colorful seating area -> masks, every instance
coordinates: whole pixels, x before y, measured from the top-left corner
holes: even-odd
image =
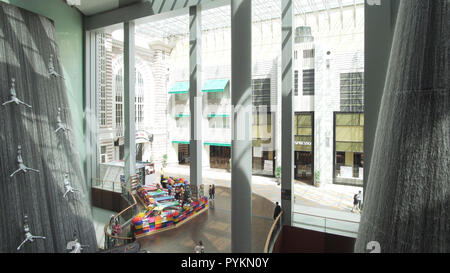
[[[173,191],[153,186],[141,186],[137,187],[137,193],[139,197],[145,203],[146,209],[134,217],[132,221],[134,228],[136,237],[148,235],[155,231],[173,227],[178,224],[203,211],[208,207],[208,197],[202,196],[197,200],[193,200],[189,198],[180,199],[176,200],[177,192],[184,192],[189,186],[189,182],[181,178],[173,178],[171,177],[167,179],[168,181],[168,186],[177,188]],[[182,193],[180,196],[184,196]]]

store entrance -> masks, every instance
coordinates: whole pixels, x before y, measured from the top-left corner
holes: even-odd
[[[230,167],[231,152],[231,148],[229,147],[215,146],[210,146],[210,168],[227,169],[227,171]]]
[[[178,161],[180,165],[189,165],[190,160],[189,153],[189,144],[178,144]]]
[[[255,147],[253,147],[253,150],[252,155],[253,153],[252,162],[252,170],[254,175],[260,175],[274,177],[275,175],[275,151],[263,151],[259,154],[255,153]],[[260,156],[259,157],[255,156],[255,154]]]
[[[295,179],[301,180],[303,182],[313,185],[313,156],[312,152],[300,151],[296,151],[295,154],[295,164],[296,168],[295,173]]]

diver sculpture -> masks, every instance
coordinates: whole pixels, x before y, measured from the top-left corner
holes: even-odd
[[[24,244],[28,242],[32,242],[36,239],[46,239],[46,237],[40,236],[36,236],[31,234],[30,229],[28,223],[28,217],[26,214],[24,217],[24,227],[25,237],[26,237],[24,241],[18,246],[17,250],[20,250]]]
[[[11,82],[10,95],[10,100],[3,103],[2,105],[4,106],[11,103],[14,103],[18,105],[21,104],[26,106],[30,108],[32,108],[32,106],[24,102],[17,98],[17,96],[15,88],[15,78],[12,78]]]
[[[61,130],[66,131],[70,131],[70,130],[66,125],[62,123],[61,116],[61,108],[58,107],[57,115],[56,120],[57,118],[57,129],[55,130],[55,134],[56,133]]]
[[[54,67],[53,60],[53,54],[51,54],[50,57],[48,68],[50,77],[51,76],[58,77],[60,77],[64,79],[64,77],[60,75],[60,74],[56,72]]]
[[[67,173],[65,173],[64,178],[64,184],[65,192],[63,196],[63,198],[66,198],[66,196],[70,191],[70,193],[74,193],[74,191],[78,191],[78,190],[73,188],[70,184],[69,178],[69,174]]]
[[[35,172],[40,173],[39,171],[28,167],[23,163],[22,154],[22,149],[20,144],[18,147],[17,153],[17,157],[16,162],[17,163],[18,169],[11,174],[10,177],[12,177],[18,173],[22,171],[22,172],[26,173],[27,171],[31,171]]]

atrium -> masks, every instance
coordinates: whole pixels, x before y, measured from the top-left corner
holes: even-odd
[[[449,253],[450,123],[450,4],[448,0],[151,0],[0,0],[0,160],[0,243],[0,253],[194,253]]]

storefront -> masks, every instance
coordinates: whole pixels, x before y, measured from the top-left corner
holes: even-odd
[[[299,112],[295,113],[294,120],[294,148],[295,152],[294,156],[295,168],[294,175],[295,179],[301,180],[301,181],[312,185],[314,181],[314,153],[313,155],[314,147],[314,112]]]
[[[276,168],[275,164],[275,150],[273,140],[272,123],[273,117],[275,114],[270,112],[268,108],[254,107],[258,111],[253,112],[253,128],[252,135],[253,139],[252,146],[252,173],[255,175],[261,175],[274,177]]]
[[[334,147],[335,156],[334,165],[334,183],[353,184],[362,184],[363,177],[364,159],[363,143],[364,139],[364,113],[351,113],[335,112],[334,117],[335,140]]]
[[[210,168],[224,169],[228,170],[230,169],[231,149],[231,144],[223,143],[211,143],[205,142],[205,145],[209,145],[210,147]]]
[[[254,138],[253,142],[252,153],[252,171],[253,175],[261,175],[274,177],[276,168],[275,163],[275,153],[271,139],[259,139],[255,140]]]

